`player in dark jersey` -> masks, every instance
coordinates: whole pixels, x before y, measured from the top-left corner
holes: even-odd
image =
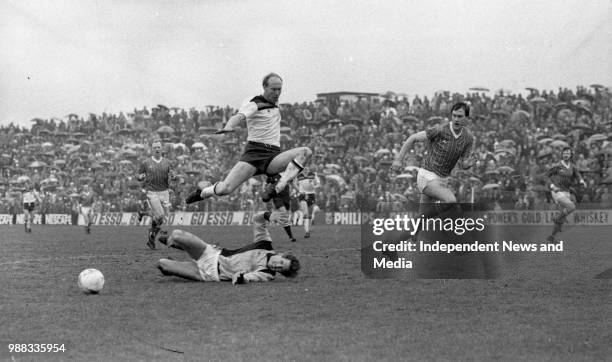
[[[392,165],[392,170],[401,171],[403,164],[403,160],[407,153],[413,146],[414,142],[427,142],[427,152],[417,176],[417,186],[421,194],[421,203],[438,200],[444,203],[457,203],[457,198],[447,184],[447,178],[457,163],[461,160],[460,164],[463,169],[469,169],[475,164],[476,160],[472,153],[474,141],[473,134],[464,126],[469,116],[470,108],[466,103],[458,102],[451,107],[451,122],[430,127],[426,130],[411,135],[404,143]]]
[[[553,165],[547,170],[546,175],[550,181],[550,187],[553,200],[560,209],[560,214],[555,218],[553,231],[548,238],[548,242],[555,242],[555,235],[561,232],[564,223],[568,215],[572,213],[577,208],[573,199],[573,194],[575,193],[574,186],[577,182],[586,187],[586,183],[573,163],[573,150],[566,146],[562,151],[562,158],[560,162]]]
[[[91,225],[93,221],[93,208],[92,208],[96,195],[89,187],[89,185],[85,184],[81,193],[79,194],[77,202],[77,207],[79,212],[83,217],[85,225],[85,230],[88,235],[91,231]]]
[[[151,217],[152,220],[147,243],[145,244],[151,249],[155,249],[155,238],[159,232],[170,207],[170,180],[176,180],[176,176],[173,169],[171,162],[162,156],[162,144],[161,140],[157,139],[152,142],[152,149],[153,155],[143,161],[138,171],[137,179],[142,182],[147,195]]]
[[[287,185],[279,192],[275,194],[271,201],[275,209],[278,213],[273,215],[272,219],[276,221],[276,223],[284,229],[288,236],[291,242],[295,242],[296,240],[292,233],[291,224],[291,219],[290,215],[291,211],[290,202],[290,187],[291,183]],[[281,179],[281,175],[276,175],[267,177],[266,183],[273,186]]]

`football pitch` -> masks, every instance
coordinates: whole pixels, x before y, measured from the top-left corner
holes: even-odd
[[[557,257],[532,255],[515,262],[516,270],[507,277],[496,280],[424,280],[366,279],[360,270],[360,230],[358,226],[314,225],[311,239],[303,239],[302,227],[294,228],[299,242],[291,244],[281,228],[271,229],[277,251],[292,250],[302,263],[300,275],[294,279],[279,277],[274,282],[234,286],[230,283],[198,283],[161,275],[155,267],[156,260],[169,256],[179,260],[187,259],[183,252],[158,245],[160,249],[153,251],[145,247],[147,228],[94,226],[88,236],[81,227],[35,225],[32,234],[25,234],[22,226],[3,226],[0,235],[0,360],[70,360],[91,361],[114,360],[229,360],[340,360],[344,361],[405,360],[608,360],[612,356],[611,301],[611,280],[593,278],[612,266],[611,229],[606,227],[575,227],[565,232],[567,252]],[[183,228],[223,247],[239,247],[250,241],[251,229],[247,226],[189,227]],[[107,282],[99,295],[85,295],[77,289],[76,277],[84,268],[97,268],[104,273]],[[63,344],[65,352],[9,353],[9,344],[44,344]]]

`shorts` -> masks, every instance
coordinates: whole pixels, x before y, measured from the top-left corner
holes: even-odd
[[[289,189],[287,186],[286,188],[274,197],[272,201],[276,209],[280,209],[281,207],[285,207],[286,210],[290,210],[291,206],[290,196]]]
[[[571,201],[571,193],[568,191],[558,191],[554,192],[555,191],[551,192],[552,198],[555,203],[558,204],[560,199],[566,198],[566,199]]]
[[[315,194],[300,194],[299,197],[299,201],[305,201],[309,207],[315,204]]]
[[[91,207],[81,206],[79,206],[80,213],[84,215],[88,215],[92,209]]]
[[[204,281],[213,281],[218,282],[220,281],[219,274],[219,256],[221,252],[221,249],[207,244],[207,245],[203,253],[200,257],[196,262],[200,275]]]
[[[153,212],[157,216],[163,216],[165,212],[163,211],[168,210],[171,206],[170,201],[169,190],[164,191],[147,191],[146,195],[149,202],[149,206]],[[159,201],[164,210],[162,210],[158,210],[157,203]]]
[[[429,183],[435,180],[440,180],[445,181],[447,178],[442,177],[433,172],[430,171],[423,168],[419,168],[417,176],[417,188],[422,194],[424,190]]]
[[[280,147],[252,141],[249,140],[239,161],[245,162],[250,164],[256,168],[256,172],[255,175],[265,174],[268,167],[271,162],[277,155],[281,153]]]
[[[24,203],[23,206],[24,210],[26,210],[30,212],[34,210],[35,206],[35,203],[31,202],[33,203]]]

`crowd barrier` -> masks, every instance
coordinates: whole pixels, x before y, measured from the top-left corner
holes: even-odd
[[[166,224],[173,226],[200,226],[211,225],[215,226],[234,225],[248,225],[252,224],[252,218],[255,213],[246,211],[226,212],[170,212]],[[487,212],[488,222],[493,225],[552,225],[557,211],[551,210],[508,210],[504,211],[493,211]],[[376,213],[347,212],[320,212],[315,215],[314,224],[341,225],[358,225],[371,219],[375,218]],[[566,224],[593,226],[600,225],[612,225],[612,209],[580,209],[571,214]],[[137,213],[95,213],[93,217],[93,225],[111,225],[115,226],[150,225],[150,218],[146,215],[139,223]],[[79,225],[84,225],[83,216],[79,215],[78,219],[74,218],[69,214],[34,214],[34,224],[69,225],[75,222]],[[24,224],[24,214],[0,214],[0,225],[15,224]]]

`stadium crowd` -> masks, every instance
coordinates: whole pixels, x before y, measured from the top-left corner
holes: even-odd
[[[475,153],[480,161],[478,168],[467,171],[454,170],[450,181],[460,201],[492,202],[498,208],[547,209],[553,207],[541,175],[551,163],[558,160],[561,149],[567,144],[575,150],[575,161],[588,185],[577,190],[578,202],[612,208],[612,91],[600,85],[571,89],[545,91],[529,88],[527,97],[502,90],[493,93],[483,88],[473,88],[466,94],[439,91],[431,98],[387,92],[379,97],[356,94],[320,98],[313,102],[280,105],[283,122],[281,142],[283,147],[302,145],[311,147],[314,153],[309,169],[315,172],[321,183],[317,193],[317,205],[324,211],[393,210],[407,207],[419,201],[414,179],[425,148],[420,144],[407,158],[405,171],[398,175],[388,171],[394,156],[408,136],[446,119],[450,105],[457,101],[468,101],[472,108],[469,127],[476,137]],[[253,178],[236,193],[226,197],[209,199],[201,203],[186,205],[183,200],[198,180],[218,181],[237,160],[245,141],[245,131],[215,136],[211,131],[218,128],[237,110],[230,107],[207,106],[204,110],[173,108],[160,105],[149,110],[145,107],[126,114],[91,114],[86,118],[73,114],[63,118],[33,119],[31,128],[21,128],[12,124],[0,126],[0,213],[20,213],[22,183],[29,179],[43,195],[39,213],[64,213],[73,211],[72,199],[87,183],[98,196],[94,211],[138,211],[145,197],[135,177],[139,162],[149,155],[151,140],[161,137],[165,144],[165,156],[173,162],[180,177],[173,187],[172,201],[174,210],[199,211],[248,210],[263,209],[259,196],[265,180]]]

